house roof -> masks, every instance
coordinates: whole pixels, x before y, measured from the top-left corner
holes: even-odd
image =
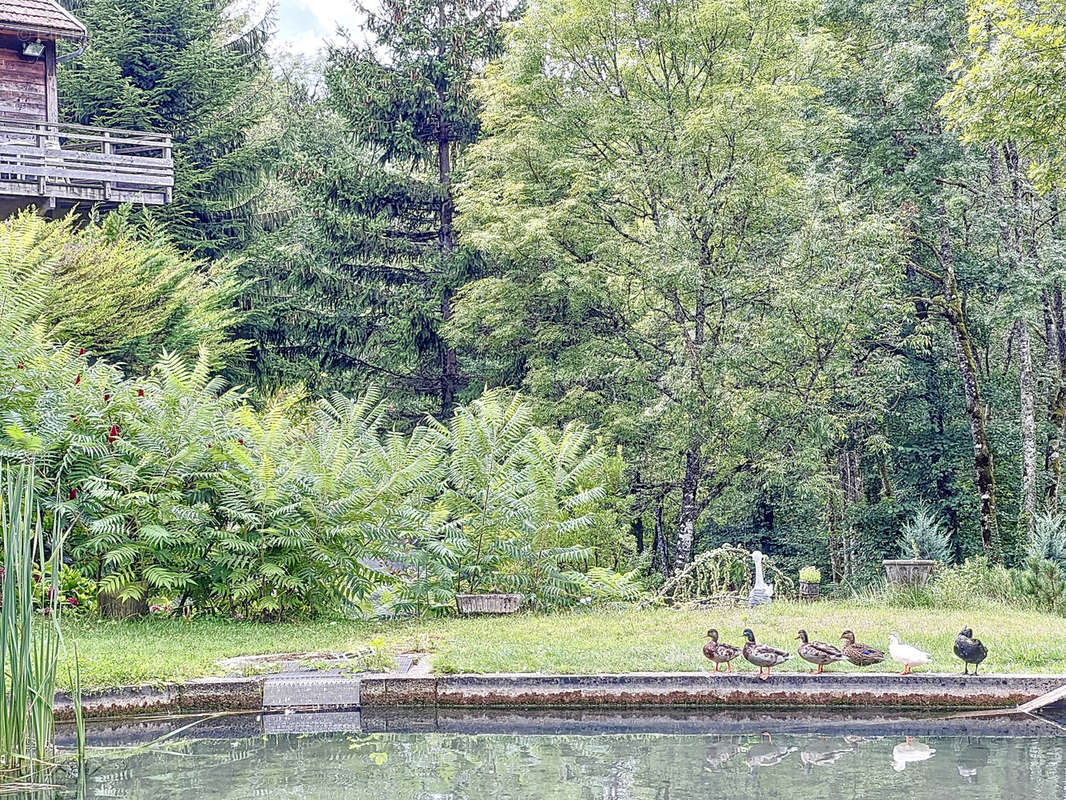
[[[38,35],[77,39],[87,38],[87,28],[55,0],[0,0],[0,30],[5,30]]]

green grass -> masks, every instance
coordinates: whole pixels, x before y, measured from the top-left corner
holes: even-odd
[[[776,604],[770,607],[690,611],[669,610],[577,611],[552,615],[521,614],[512,617],[453,619],[368,624],[345,621],[320,621],[286,624],[261,624],[213,619],[175,620],[154,618],[130,622],[70,622],[64,636],[77,639],[85,688],[171,681],[220,674],[216,661],[227,657],[277,652],[345,651],[374,642],[391,653],[420,651],[432,653],[435,672],[521,672],[600,673],[638,671],[693,671],[708,668],[701,651],[706,628],[718,627],[724,641],[740,645],[742,628],[751,626],[760,640],[794,651],[796,630],[804,627],[812,638],[836,643],[842,629],[852,628],[861,640],[886,650],[890,631],[934,654],[933,672],[961,672],[961,663],[951,654],[955,633],[969,624],[991,651],[982,672],[1066,673],[1066,639],[1063,618],[994,604],[967,610],[899,609],[868,603]],[[782,671],[804,670],[810,666],[796,659],[781,667]],[[852,671],[851,665],[834,665],[832,671]],[[739,670],[756,669],[740,659]]]

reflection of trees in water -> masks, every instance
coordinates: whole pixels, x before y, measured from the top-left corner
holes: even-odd
[[[913,796],[941,797],[964,786],[966,800],[1017,796],[1055,798],[1066,797],[1064,739],[923,738],[919,739],[768,735],[702,736],[648,735],[576,736],[529,736],[422,734],[325,735],[321,736],[282,735],[227,741],[197,741],[170,745],[167,750],[96,761],[86,797],[138,800],[229,800],[253,797],[310,800],[518,800],[711,800],[777,793],[782,796],[861,797],[876,800]]]

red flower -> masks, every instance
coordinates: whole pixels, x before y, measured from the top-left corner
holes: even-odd
[[[109,432],[108,437],[108,443],[114,443],[119,437],[119,429],[117,425],[112,425]]]
[[[79,357],[80,356],[85,354],[85,349],[84,347],[80,347],[78,353]]]
[[[75,596],[71,596],[67,598],[67,603],[72,606],[76,606],[78,605],[78,601],[76,597]]]
[[[24,362],[18,362],[17,367],[20,370],[25,368]]]
[[[104,394],[104,402],[106,403],[110,401],[111,395],[109,394]]]
[[[69,500],[73,500],[77,498],[77,490],[76,488],[72,488],[69,493]]]
[[[138,396],[140,397],[144,397],[145,395],[145,393],[143,389],[138,389]]]
[[[74,382],[75,387],[76,386],[80,384],[82,376],[80,372],[76,378]]]
[[[243,438],[241,438],[237,440],[238,444],[242,446],[245,444]]]

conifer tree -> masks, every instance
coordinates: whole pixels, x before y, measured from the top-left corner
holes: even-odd
[[[270,75],[264,46],[269,36],[269,18],[255,23],[236,11],[233,0],[66,0],[66,5],[89,27],[91,44],[84,53],[64,63],[60,76],[61,110],[68,121],[84,124],[167,132],[173,135],[176,181],[173,203],[156,212],[179,247],[210,258],[242,247],[250,237],[266,168],[273,163],[274,140],[260,128],[271,103]]]
[[[284,314],[268,322],[277,351],[303,364],[296,370],[313,384],[324,375],[344,389],[362,377],[384,382],[412,415],[450,408],[469,377],[439,330],[451,315],[454,292],[483,269],[477,253],[458,240],[455,233],[453,175],[467,147],[478,138],[479,125],[472,83],[484,63],[499,51],[498,28],[502,10],[494,0],[387,0],[378,11],[366,10],[370,43],[351,42],[330,51],[326,73],[329,109],[313,108],[309,128],[320,131],[300,150],[292,177],[310,211],[299,223],[301,247],[291,248],[282,294],[290,299]]]

